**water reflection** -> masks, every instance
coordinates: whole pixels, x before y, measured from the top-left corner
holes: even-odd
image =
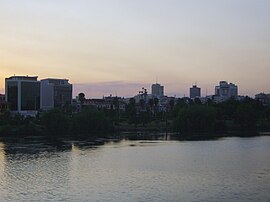
[[[161,140],[165,141],[170,140],[177,140],[179,139],[176,134],[177,133],[163,133],[155,132],[157,133],[143,132],[136,132],[138,133],[130,132],[125,132],[121,133],[121,138],[128,140]]]
[[[19,154],[33,154],[33,156],[38,156],[38,154],[41,154],[45,152],[59,152],[70,151],[76,149],[76,148],[81,150],[92,149],[99,148],[97,147],[105,144],[105,142],[109,142],[109,140],[102,139],[94,140],[89,140],[85,139],[79,140],[72,140],[54,139],[50,139],[43,137],[28,137],[26,138],[9,138],[1,139],[0,146],[0,151],[2,155]]]
[[[30,138],[6,138],[1,140],[4,145],[4,150],[5,154],[9,155],[10,154],[36,154],[44,152],[51,152],[60,151],[71,150],[71,144],[66,143],[62,141],[56,140],[51,141],[43,137],[32,137]]]
[[[6,185],[5,180],[3,180],[5,173],[5,166],[6,162],[4,149],[4,145],[1,141],[0,144],[0,182],[1,186],[6,187]]]
[[[159,138],[152,140],[99,140],[99,146],[93,140],[80,140],[72,141],[62,140],[52,141],[41,138],[11,139],[2,140],[0,144],[0,200],[7,201],[91,201],[224,201],[267,201],[270,197],[270,188],[269,184],[270,176],[270,164],[269,153],[270,137],[240,138],[227,138],[216,141],[204,141],[184,142],[163,140]]]

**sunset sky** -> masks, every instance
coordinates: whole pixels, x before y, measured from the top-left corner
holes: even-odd
[[[270,93],[270,0],[94,0],[0,0],[0,92],[4,94],[4,78],[14,75],[38,75],[39,79],[48,78],[68,78],[74,85],[74,95],[81,91],[85,93],[87,97],[100,97],[104,95],[115,94],[119,96],[133,96],[143,87],[150,89],[150,84],[156,81],[164,85],[166,95],[187,96],[189,88],[196,81],[201,88],[204,96],[207,88],[208,94],[214,93],[214,87],[221,79],[237,84],[239,88],[239,94],[252,96],[259,92]]]

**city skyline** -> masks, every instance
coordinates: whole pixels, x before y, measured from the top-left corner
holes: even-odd
[[[104,0],[100,1],[70,0],[49,1],[31,0],[24,2],[17,0],[1,0],[0,17],[1,30],[0,37],[0,93],[4,93],[4,79],[13,75],[36,75],[40,78],[68,78],[74,85],[74,95],[82,91],[89,97],[99,97],[110,94],[115,94],[126,97],[136,94],[143,86],[149,90],[152,83],[158,78],[158,83],[165,85],[165,94],[172,96],[183,96],[189,94],[189,87],[196,82],[202,90],[202,95],[209,94],[214,94],[214,87],[220,80],[225,80],[235,83],[239,86],[239,95],[248,95],[253,97],[260,92],[269,92],[270,81],[268,80],[270,59],[270,14],[270,2],[265,0],[251,1],[253,0],[221,1],[208,0],[204,1],[178,1],[174,0],[166,1],[112,1]]]
[[[237,89],[234,94],[234,95],[238,96],[238,86],[230,82],[224,81],[220,81],[218,86],[215,86],[215,90],[214,94],[208,94],[207,88],[205,94],[201,93],[201,88],[197,87],[197,82],[191,86],[189,94],[184,94],[179,96],[175,94],[173,95],[168,94],[164,93],[164,86],[156,81],[156,83],[148,84],[152,86],[149,89],[147,83],[146,87],[141,87],[141,84],[133,84],[133,89],[128,96],[125,96],[117,93],[117,90],[117,89],[125,87],[124,83],[114,82],[115,83],[108,82],[110,83],[101,83],[98,87],[98,84],[92,85],[87,87],[84,83],[80,88],[80,84],[77,84],[74,93],[73,84],[69,84],[69,79],[57,78],[45,78],[39,79],[38,76],[20,75],[15,75],[5,78],[5,81],[16,78],[15,80],[20,80],[25,77],[27,81],[29,78],[30,80],[34,79],[42,84],[44,81],[47,85],[48,82],[57,83],[57,85],[66,85],[71,86],[71,98],[75,98],[77,96],[81,93],[84,93],[84,95],[89,98],[88,94],[85,94],[89,89],[93,92],[97,92],[98,94],[103,93],[101,97],[111,96],[128,97],[135,97],[140,94],[142,90],[146,92],[146,94],[153,95],[156,97],[162,97],[166,96],[173,97],[189,97],[193,98],[198,97],[204,97],[216,95],[219,95],[217,89],[221,85],[226,86],[224,87],[232,86]],[[192,88],[194,92],[194,88],[198,88],[200,91],[195,93],[190,91]],[[115,87],[116,91],[112,91],[108,86],[109,85]],[[140,90],[135,93],[131,93],[138,90]],[[126,87],[129,89],[131,86]],[[5,85],[5,91],[7,88]],[[2,93],[6,95],[6,92]],[[105,90],[107,92],[104,92],[104,88]],[[94,96],[90,98],[95,98]],[[0,93],[2,96],[1,92]],[[265,92],[260,92],[263,93]]]

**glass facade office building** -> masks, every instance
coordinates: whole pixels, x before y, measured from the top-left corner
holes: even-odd
[[[14,77],[6,78],[5,82],[6,84],[6,100],[10,105],[10,110],[12,111],[16,111],[20,113],[25,111],[27,116],[27,112],[34,111],[36,111],[40,109],[40,83],[41,82],[37,81],[37,77],[19,76],[12,76]]]
[[[21,82],[21,110],[36,110],[40,109],[40,82]]]
[[[17,111],[18,109],[18,82],[9,81],[11,82],[6,82],[6,89],[7,87],[6,94],[6,101],[10,103],[10,110],[12,110]]]
[[[72,96],[72,84],[69,83],[67,79],[59,79],[47,78],[49,79],[45,79],[41,80],[41,109],[45,110],[49,110],[55,108],[61,108],[63,107],[71,104]]]

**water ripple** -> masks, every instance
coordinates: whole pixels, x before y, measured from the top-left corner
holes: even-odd
[[[171,142],[125,141],[93,148],[89,148],[81,143],[70,150],[58,150],[51,147],[47,150],[30,149],[33,145],[17,145],[6,150],[0,144],[0,151],[3,155],[0,159],[0,189],[1,201],[121,201],[225,201],[270,201],[270,188],[269,184],[270,176],[270,161],[268,155],[270,151],[270,138],[259,137],[247,140],[243,139],[245,146],[238,139],[230,138],[220,141],[188,142],[184,143],[178,142]],[[45,144],[40,144],[43,149]]]

